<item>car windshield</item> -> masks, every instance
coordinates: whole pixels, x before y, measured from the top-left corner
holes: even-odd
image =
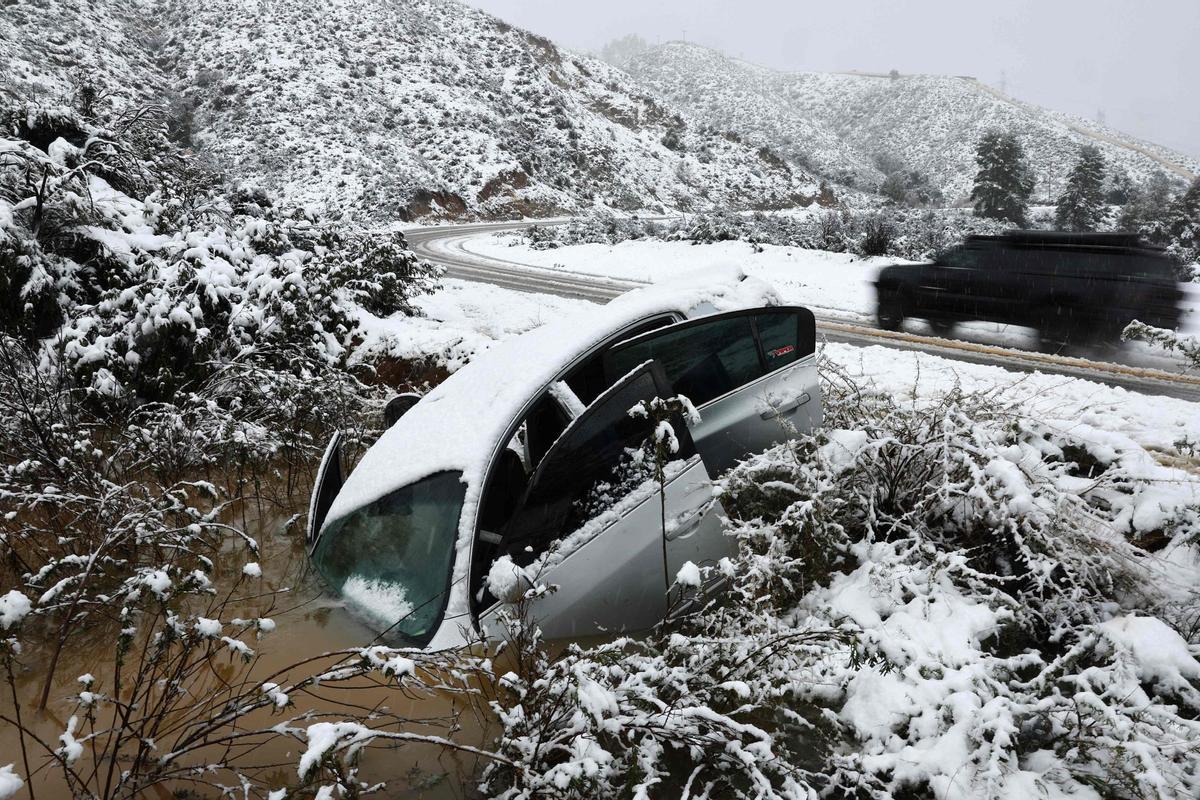
[[[351,609],[376,629],[423,645],[432,638],[443,615],[459,521],[466,492],[460,473],[446,472],[412,483],[327,524],[312,556],[318,569],[330,586],[341,595]]]

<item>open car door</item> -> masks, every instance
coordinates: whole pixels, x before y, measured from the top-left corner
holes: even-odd
[[[564,639],[648,629],[666,616],[668,586],[675,579],[667,561],[668,541],[697,545],[704,540],[717,547],[727,547],[720,524],[721,507],[713,501],[708,471],[697,453],[685,422],[677,417],[671,422],[680,447],[667,467],[663,490],[654,478],[652,460],[643,458],[643,445],[653,437],[655,422],[629,412],[643,401],[672,394],[659,366],[645,362],[618,381],[575,418],[542,459],[517,510],[504,529],[498,551],[526,568],[536,582],[557,585],[557,590],[532,602],[531,613],[547,639]],[[491,637],[500,635],[495,618],[501,606],[490,598],[480,616],[481,627]]]
[[[765,307],[698,318],[654,330],[621,343],[604,353],[605,373],[612,380],[648,359],[659,363],[674,392],[688,397],[700,412],[701,421],[691,432],[711,474],[719,475],[744,458],[791,437],[793,431],[806,432],[821,423],[821,403],[815,355],[815,318],[809,310],[801,307]]]
[[[306,536],[308,548],[311,553],[318,539],[321,528],[330,509],[345,480],[342,467],[341,448],[341,431],[336,431],[328,444],[319,467],[311,495]]]

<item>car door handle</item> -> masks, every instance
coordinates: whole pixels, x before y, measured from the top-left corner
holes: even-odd
[[[771,404],[771,407],[765,410],[760,413],[760,418],[764,420],[769,420],[790,412],[799,407],[807,403],[812,399],[808,392],[804,392],[799,395],[789,400],[783,401],[777,404]]]
[[[705,518],[705,509],[701,508],[700,510],[683,520],[667,531],[665,537],[666,541],[670,541],[688,536],[697,530]]]

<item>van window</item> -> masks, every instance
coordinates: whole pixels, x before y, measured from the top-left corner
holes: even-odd
[[[644,362],[653,360],[660,364],[675,392],[689,398],[693,404],[700,406],[762,376],[765,372],[748,313],[716,318],[708,322],[682,325],[612,349],[605,358],[609,378],[619,377]]]
[[[948,251],[944,259],[944,264],[949,267],[959,269],[976,269],[979,265],[979,251],[962,247],[956,247]]]

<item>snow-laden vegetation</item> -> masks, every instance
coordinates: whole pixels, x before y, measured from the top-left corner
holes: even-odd
[[[690,215],[680,220],[656,221],[618,216],[607,212],[596,212],[561,226],[536,226],[523,230],[520,235],[537,250],[582,244],[597,243],[613,245],[632,240],[656,239],[704,244],[729,241],[744,241],[756,246],[767,245],[793,247],[864,256],[888,255],[912,259],[924,259],[972,234],[998,234],[1008,226],[998,221],[975,217],[968,211],[957,209],[924,210],[890,207],[872,210],[858,210],[842,207],[789,214],[713,212]]]
[[[365,320],[412,311],[410,300],[435,284],[437,273],[411,256],[399,234],[368,236],[328,225],[309,212],[280,210],[260,191],[223,196],[218,185],[166,137],[167,117],[155,106],[127,111],[12,102],[0,109],[0,516],[0,619],[3,667],[13,694],[2,718],[20,754],[20,767],[2,765],[6,794],[56,769],[74,797],[133,797],[159,786],[235,785],[255,772],[241,757],[244,741],[291,735],[249,718],[261,709],[284,709],[296,687],[343,681],[382,668],[354,654],[295,654],[305,668],[285,687],[253,671],[261,638],[275,631],[276,588],[263,585],[258,542],[235,523],[250,510],[303,508],[314,460],[332,428],[348,430],[353,441],[369,427],[379,398],[366,365],[349,366]],[[63,683],[63,654],[100,646],[104,674],[82,676],[69,699],[54,693]],[[39,725],[49,704],[73,708],[55,742]],[[214,658],[241,665],[217,689],[210,685]]]
[[[1147,325],[1135,320],[1122,333],[1122,340],[1134,340],[1146,342],[1169,353],[1177,353],[1194,369],[1200,369],[1200,337]]]
[[[161,102],[176,111],[172,135],[242,181],[254,181],[288,203],[317,206],[323,213],[385,224],[399,219],[475,216],[507,218],[569,212],[601,205],[623,208],[791,207],[816,191],[812,176],[737,140],[689,122],[606,63],[571,53],[463,3],[429,0],[395,3],[368,0],[256,3],[244,1],[47,2],[6,4],[0,29],[0,86],[65,96],[81,73],[110,93],[132,103]],[[230,19],[254,22],[231,27]]]
[[[705,598],[647,639],[623,639],[549,659],[522,618],[543,588],[531,591],[508,618],[516,664],[491,702],[503,727],[498,750],[512,762],[494,761],[483,777],[486,792],[508,798],[676,795],[690,797],[1187,798],[1200,791],[1200,630],[1195,610],[1200,552],[1200,505],[1194,476],[1155,464],[1144,449],[1115,434],[1101,441],[1058,420],[1029,417],[995,391],[972,393],[954,386],[933,395],[900,395],[838,375],[827,384],[829,416],[825,430],[748,460],[720,484],[740,555],[703,570],[729,579],[729,593]]]

